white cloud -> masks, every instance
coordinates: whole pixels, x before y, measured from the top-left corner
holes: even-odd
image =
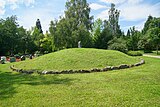
[[[127,3],[125,4],[120,6],[119,8],[121,12],[120,15],[122,19],[122,20],[131,21],[136,21],[145,19],[150,15],[155,16],[157,16],[155,17],[160,16],[160,11],[159,13],[160,7],[160,3],[159,5],[155,5],[153,6],[149,4],[137,4],[133,5],[132,3],[131,5]]]
[[[138,23],[140,24],[135,25],[135,29],[141,31],[143,29],[144,25],[144,23],[147,21],[143,21],[143,22]]]
[[[4,9],[5,7],[6,2],[4,0],[0,0],[0,15],[4,15],[5,11]]]
[[[4,15],[5,13],[5,6],[9,5],[12,10],[14,10],[18,8],[20,4],[24,4],[25,6],[29,6],[34,4],[35,2],[35,0],[0,0],[0,15]]]
[[[7,0],[8,3],[13,4],[26,4],[24,5],[28,6],[35,3],[35,0]]]
[[[21,1],[15,0],[8,0],[6,3],[6,5],[10,5],[10,7],[13,11],[14,10],[18,8],[18,3]]]
[[[155,17],[160,17],[160,2],[159,2],[155,4],[153,4],[145,2],[145,0],[98,0],[105,3],[107,4],[107,5],[111,3],[115,3],[116,5],[116,9],[120,10],[120,23],[122,20],[123,24],[129,25],[130,26],[120,25],[122,26],[122,30],[124,30],[124,32],[128,32],[127,31],[130,27],[135,26],[136,29],[138,30],[142,30],[144,26],[144,24],[149,15],[151,15]],[[97,18],[101,18],[102,20],[106,19],[107,21],[109,16],[108,13],[108,9],[106,9],[104,10],[100,13],[99,12],[96,16],[95,14],[97,20]],[[137,24],[132,24],[134,23],[139,23]]]
[[[19,6],[15,3],[13,4],[9,7],[13,10],[17,9]]]
[[[60,15],[63,16],[64,14],[64,6],[62,9],[61,5],[65,2],[58,0],[57,1],[55,4],[53,4],[50,2],[45,2],[45,5],[44,2],[43,3],[44,5],[31,5],[29,6],[33,8],[26,8],[23,10],[22,10],[21,14],[17,14],[18,18],[19,25],[22,25],[24,28],[29,30],[32,27],[36,26],[36,20],[39,19],[40,19],[41,25],[42,25],[42,29],[45,34],[46,30],[49,30],[49,27],[50,21],[55,19],[56,18],[58,19]],[[57,0],[54,0],[51,2],[55,1]],[[59,3],[60,5],[60,6],[58,5]],[[35,1],[37,0],[33,0]]]
[[[6,10],[5,11],[5,6],[10,6],[10,9],[13,10],[17,9],[21,3],[22,4],[23,4],[28,7],[28,6],[32,6],[32,8],[35,2],[35,0],[0,0],[0,15],[4,15]]]
[[[107,20],[109,16],[108,13],[109,10],[104,10],[106,11],[102,11],[101,13],[97,15],[96,19],[98,19],[99,18],[103,20]]]
[[[0,8],[0,15],[4,15],[5,12],[6,11]]]
[[[23,4],[28,7],[29,6],[34,4],[35,2],[35,0],[6,0],[5,5],[9,5],[12,10],[14,10],[18,8],[20,4]],[[0,0],[2,1],[4,0]]]
[[[93,4],[90,4],[90,8],[94,10],[97,10],[107,8],[106,6],[95,3],[91,3]]]
[[[128,0],[128,3],[131,4],[137,4],[142,2],[144,0]]]
[[[130,21],[137,21],[146,19],[149,15],[156,16],[154,17],[159,17],[160,15],[160,3],[158,3],[154,5],[142,2],[144,1],[142,0],[99,0],[106,3],[108,3],[112,2],[117,3],[121,3],[123,4],[115,5],[119,7],[115,7],[119,9],[117,10],[120,10],[120,18],[121,20]],[[103,11],[97,15],[97,17],[102,19],[106,19],[108,15],[108,10],[105,10]],[[125,3],[122,3],[123,2],[125,1]]]
[[[99,0],[100,2],[109,3],[119,4],[126,3],[133,4],[137,4],[143,1],[144,0]]]
[[[4,8],[6,3],[4,0],[0,0],[0,8]]]
[[[135,29],[139,31],[141,31],[143,29],[144,25],[144,24],[146,21],[147,20],[143,21],[137,24],[135,24],[128,26],[123,27],[120,29],[124,29],[123,30],[126,35],[128,30],[129,29],[134,26],[135,26]]]
[[[23,27],[27,29],[32,29],[30,28],[36,26],[36,20],[39,19],[40,19],[40,20],[42,27],[43,32],[45,33],[45,31],[49,30],[49,25],[51,20],[55,20],[54,19],[56,16],[54,16],[56,13],[57,17],[59,16],[57,15],[62,13],[62,11],[58,11],[60,12],[56,11],[54,14],[53,10],[48,7],[49,8],[38,8],[34,9],[36,8],[26,10],[23,14],[20,14],[22,15],[18,17],[19,24],[22,25],[23,25]]]
[[[15,3],[19,1],[17,0],[7,0],[8,2],[12,4],[13,3]],[[18,0],[20,1],[22,0]]]
[[[127,0],[100,0],[100,2],[108,3],[112,3],[117,4],[123,3]],[[134,1],[135,0],[133,0],[133,1]]]
[[[23,0],[23,3],[27,6],[29,6],[35,3],[35,0]]]

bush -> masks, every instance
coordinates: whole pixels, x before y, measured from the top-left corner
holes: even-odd
[[[127,54],[131,56],[142,56],[144,54],[140,51],[128,51]]]
[[[125,44],[115,43],[110,45],[109,45],[108,49],[113,50],[117,50],[122,52],[125,53],[127,52],[127,48]]]
[[[153,53],[152,50],[144,50],[144,53]]]
[[[127,47],[126,42],[123,38],[116,38],[112,39],[111,41],[109,41],[108,45],[109,43],[108,49],[112,50],[116,50],[120,51],[124,53],[127,53],[128,51]]]

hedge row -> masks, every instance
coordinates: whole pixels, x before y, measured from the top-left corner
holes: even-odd
[[[142,56],[144,54],[140,51],[128,51],[127,54],[131,56]]]

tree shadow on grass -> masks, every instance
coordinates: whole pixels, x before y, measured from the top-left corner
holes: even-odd
[[[13,95],[17,93],[16,88],[22,85],[34,85],[32,86],[41,85],[49,85],[53,84],[57,85],[55,84],[71,85],[72,83],[72,81],[76,81],[76,79],[73,79],[62,77],[58,75],[51,75],[47,76],[41,75],[31,75],[23,74],[8,72],[0,71],[0,100],[2,100],[8,98],[13,97]]]

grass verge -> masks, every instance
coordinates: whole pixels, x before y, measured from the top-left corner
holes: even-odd
[[[39,75],[35,74],[31,75],[20,74],[11,72],[9,68],[10,64],[0,65],[0,107],[26,107],[30,106],[39,107],[53,106],[57,107],[61,106],[66,107],[76,106],[81,107],[88,106],[86,107],[94,106],[92,107],[103,106],[103,107],[110,106],[118,106],[122,107],[127,106],[131,106],[156,107],[160,105],[160,65],[160,60],[153,58],[142,57],[147,63],[143,65],[138,67],[116,71],[103,72],[99,73],[83,74],[59,75]]]

